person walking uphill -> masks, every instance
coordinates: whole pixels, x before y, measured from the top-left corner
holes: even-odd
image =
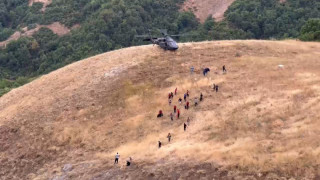
[[[184,123],[184,131],[186,131],[187,125],[188,124]]]
[[[117,151],[117,154],[115,156],[115,160],[114,164],[118,164],[118,159],[119,161],[120,156]]]
[[[167,138],[168,138],[168,142],[172,141],[171,140],[171,134],[169,132]]]
[[[189,109],[189,101],[187,101],[185,107],[185,109]]]

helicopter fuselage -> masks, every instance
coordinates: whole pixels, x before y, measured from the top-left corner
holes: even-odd
[[[171,37],[167,36],[168,37],[154,39],[153,42],[153,43],[158,45],[162,48],[166,50],[169,50],[174,51],[178,49],[179,48],[176,41],[174,41]]]

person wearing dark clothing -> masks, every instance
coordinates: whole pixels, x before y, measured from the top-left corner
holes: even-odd
[[[224,73],[227,72],[226,67],[225,69],[225,65],[223,65],[223,71]]]
[[[177,108],[175,104],[174,106],[174,113],[176,113],[176,108]]]
[[[171,94],[169,93],[168,95],[168,99],[171,99]]]
[[[171,134],[169,132],[167,138],[168,138],[168,142],[172,141],[171,140]]]
[[[189,96],[189,91],[187,89],[187,93],[186,94],[188,98]]]
[[[157,118],[159,118],[163,116],[162,110],[160,110],[157,116]]]
[[[204,100],[203,99],[203,94],[201,92],[200,97],[200,101]]]
[[[162,143],[160,142],[162,141],[158,141],[158,148],[161,148]]]
[[[218,92],[219,88],[219,86],[217,84],[215,87],[215,91]]]
[[[174,95],[172,91],[171,93],[171,97],[172,99]]]
[[[188,124],[184,123],[184,131],[186,131],[187,125]]]
[[[209,68],[205,68],[203,71],[203,75],[206,76],[207,73],[211,71],[210,70]]]
[[[173,114],[171,112],[170,116],[172,122],[173,120]]]
[[[180,114],[180,110],[178,108],[177,113],[177,117],[179,120]]]
[[[184,94],[184,101],[186,101],[187,95],[188,94]]]
[[[132,158],[130,156],[128,160],[127,159],[127,164],[125,165],[130,166],[131,164]]]
[[[179,98],[179,102],[181,105],[182,100],[183,99]]]

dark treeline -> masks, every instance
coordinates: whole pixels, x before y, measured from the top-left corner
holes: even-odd
[[[48,6],[45,12],[41,12],[42,3],[35,3],[30,8],[26,0],[2,0],[0,4],[0,41],[7,39],[12,33],[26,26],[30,29],[34,28],[36,24],[49,24],[57,21],[69,27],[80,23],[81,27],[60,38],[50,30],[46,28],[41,29],[31,37],[24,37],[9,43],[5,49],[0,49],[0,96],[12,88],[17,87],[30,81],[30,79],[49,72],[81,59],[108,51],[125,47],[142,44],[142,42],[135,39],[134,35],[147,33],[147,29],[167,29],[170,34],[187,33],[191,36],[181,37],[180,41],[191,41],[233,39],[266,39],[300,38],[304,40],[320,40],[320,19],[320,2],[316,0],[287,0],[284,4],[276,0],[238,0],[234,2],[225,14],[225,21],[217,22],[210,17],[201,25],[192,12],[179,12],[179,6],[185,0],[163,0],[159,1],[149,0],[56,0]]]

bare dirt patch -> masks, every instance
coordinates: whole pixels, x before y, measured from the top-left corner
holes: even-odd
[[[58,22],[55,22],[49,25],[37,25],[36,28],[29,30],[27,30],[27,27],[23,28],[23,32],[18,31],[16,32],[12,35],[5,41],[0,42],[0,47],[3,46],[4,46],[10,42],[10,41],[17,40],[21,37],[27,37],[31,36],[35,33],[41,28],[44,27],[51,29],[53,32],[54,33],[60,36],[62,36],[69,33],[70,31],[70,29],[66,27],[62,24]],[[78,28],[79,26],[80,25],[75,25],[72,29]]]
[[[29,0],[29,6],[33,6],[31,5],[36,2],[40,2],[43,3],[43,8],[40,10],[45,11],[46,7],[47,6],[52,3],[52,0]]]
[[[223,19],[224,15],[224,13],[228,8],[235,0],[187,0],[182,7],[183,10],[186,11],[191,10],[201,22],[204,22],[209,15],[212,15],[217,21],[221,21]]]

